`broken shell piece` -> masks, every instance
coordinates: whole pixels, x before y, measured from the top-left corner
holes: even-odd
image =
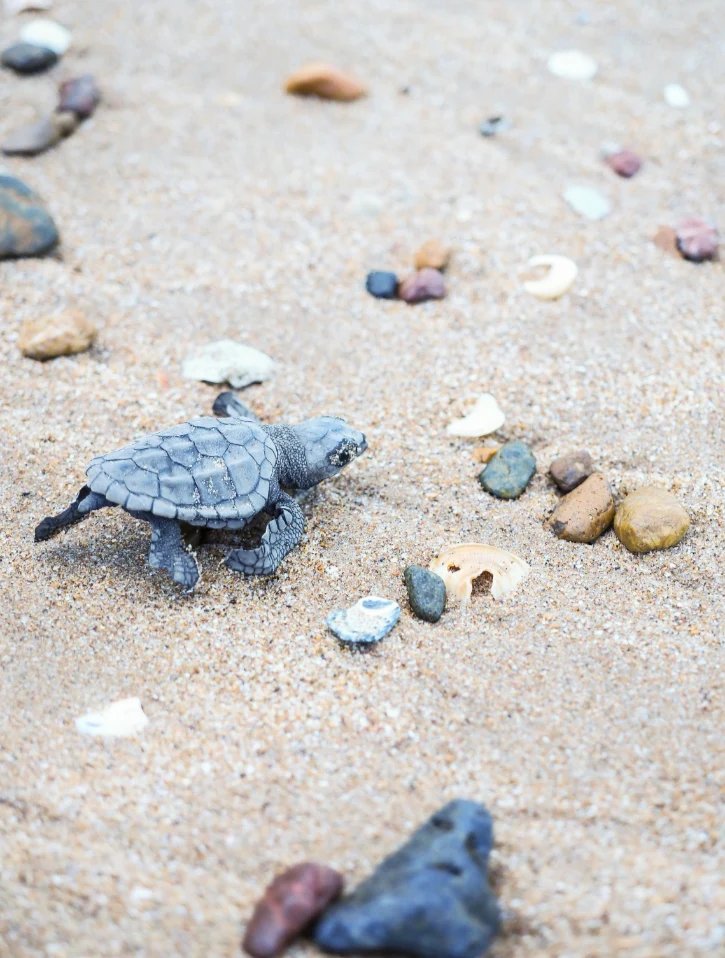
[[[328,64],[315,62],[308,64],[289,76],[285,83],[285,89],[287,93],[305,96],[317,96],[322,99],[340,101],[352,101],[366,95],[367,89],[358,79]]]
[[[103,710],[98,712],[91,712],[74,720],[78,731],[83,734],[114,737],[129,737],[142,730],[148,723],[148,719],[143,711],[139,697],[131,697],[113,703]]]
[[[564,295],[572,286],[577,276],[578,270],[576,263],[566,256],[552,254],[535,256],[530,259],[528,265],[531,268],[546,266],[550,267],[548,274],[540,280],[529,280],[523,284],[526,292],[544,300],[554,300]]]
[[[522,559],[514,554],[492,546],[474,543],[453,546],[431,562],[429,569],[441,577],[445,583],[448,596],[466,603],[470,602],[473,580],[487,572],[493,575],[491,593],[493,598],[498,600],[513,592],[530,571],[529,565]]]
[[[448,425],[447,432],[451,435],[468,438],[476,438],[488,435],[498,430],[505,423],[505,415],[499,406],[494,396],[489,393],[485,393],[480,396],[471,412],[464,417],[454,421]]]

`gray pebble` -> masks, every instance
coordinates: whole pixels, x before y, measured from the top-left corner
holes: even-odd
[[[405,569],[404,578],[412,611],[419,618],[425,621],[433,623],[439,621],[445,609],[446,595],[446,587],[441,577],[427,569],[416,565],[411,565]]]

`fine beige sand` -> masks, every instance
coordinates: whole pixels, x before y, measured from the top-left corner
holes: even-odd
[[[0,75],[0,136],[53,106],[59,78],[94,71],[106,98],[95,117],[59,148],[36,159],[3,162],[45,198],[63,234],[59,256],[0,264],[2,314],[0,748],[0,956],[4,958],[233,957],[256,898],[279,869],[310,857],[340,868],[352,886],[446,800],[462,795],[486,803],[495,819],[494,875],[507,920],[492,958],[696,958],[725,950],[723,669],[725,267],[690,264],[653,246],[656,228],[691,212],[725,225],[722,12],[718,3],[424,0],[405,2],[187,0],[55,2],[52,14],[73,30],[74,46],[53,73],[39,79]],[[33,527],[75,497],[90,457],[209,410],[217,388],[182,380],[179,362],[199,346],[225,336],[257,346],[279,360],[276,379],[241,396],[270,422],[337,413],[368,434],[369,453],[309,498],[306,539],[271,580],[246,581],[219,566],[232,537],[218,534],[202,551],[203,579],[192,597],[145,564],[150,530],[118,510],[104,511],[47,544],[33,544]],[[555,454],[587,447],[620,497],[647,482],[674,492],[693,518],[686,540],[666,553],[630,556],[610,532],[591,547],[557,541],[542,524],[558,500],[546,471]],[[410,616],[401,571],[460,541],[481,541],[516,551],[533,569],[518,593],[500,605],[483,591],[432,627]],[[498,439],[521,438],[533,447],[540,469],[522,500],[499,503],[480,490],[471,442],[447,438],[444,426],[490,389],[508,415]],[[368,297],[363,280],[372,267],[407,272],[417,245],[435,236],[455,245],[447,300],[415,307]],[[21,357],[15,345],[21,321],[66,306],[80,306],[100,326],[99,342],[88,354],[41,364]],[[344,651],[323,625],[326,614],[370,593],[398,599],[404,611],[397,629],[367,656]],[[371,85],[370,98],[350,105],[293,99],[281,93],[285,75],[312,58],[349,68]],[[140,696],[150,724],[133,740],[103,741],[79,735],[73,718],[127,696]],[[560,302],[542,304],[521,290],[529,255],[569,254],[581,267],[575,288]],[[548,54],[573,46],[597,58],[601,74],[589,84],[557,79],[545,70]],[[613,212],[598,224],[579,219],[560,198],[570,183],[592,184],[611,197]],[[645,158],[640,176],[620,181],[598,159],[603,140],[618,140]],[[510,131],[491,141],[477,135],[479,121],[500,111],[513,118]],[[693,104],[681,112],[664,104],[661,88],[672,81],[688,88]],[[2,19],[0,40],[14,40],[21,18]],[[316,953],[299,944],[292,958]]]

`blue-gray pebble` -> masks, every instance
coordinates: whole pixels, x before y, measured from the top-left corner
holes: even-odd
[[[472,801],[456,800],[446,805],[413,834],[410,840],[380,865],[372,875],[350,894],[325,912],[313,931],[314,942],[325,951],[340,954],[392,953],[423,958],[481,958],[493,940],[500,923],[498,904],[488,884],[488,859],[493,842],[492,820],[485,807]]]
[[[433,623],[439,621],[445,609],[446,595],[446,587],[442,578],[429,570],[417,565],[411,565],[405,569],[404,578],[412,611],[420,619]]]
[[[368,274],[366,282],[366,288],[369,293],[377,298],[392,299],[396,297],[398,285],[398,279],[395,273],[384,271],[374,271]]]
[[[536,471],[536,460],[530,448],[518,439],[504,444],[492,458],[479,476],[480,483],[487,492],[501,499],[515,499],[521,496]]]
[[[3,66],[11,69],[18,73],[27,75],[34,74],[44,71],[56,64],[59,58],[56,52],[48,48],[20,41],[3,51],[0,61]]]
[[[56,226],[39,197],[21,181],[11,176],[0,175],[0,259],[42,255],[52,249],[58,242],[59,236]]]

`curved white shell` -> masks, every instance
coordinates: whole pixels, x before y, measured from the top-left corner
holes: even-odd
[[[66,28],[52,20],[43,18],[39,18],[30,21],[24,25],[19,34],[20,39],[25,42],[53,50],[58,56],[62,56],[70,46],[72,37],[70,32]]]
[[[538,298],[545,300],[554,300],[564,295],[572,286],[578,274],[577,264],[569,258],[561,255],[551,254],[535,256],[530,259],[528,265],[532,268],[543,266],[550,267],[548,274],[540,280],[530,280],[523,283],[525,291]]]
[[[473,409],[464,417],[450,423],[447,428],[448,434],[460,437],[475,438],[488,435],[498,430],[505,423],[505,415],[499,406],[494,396],[489,393],[484,393],[478,399]]]

